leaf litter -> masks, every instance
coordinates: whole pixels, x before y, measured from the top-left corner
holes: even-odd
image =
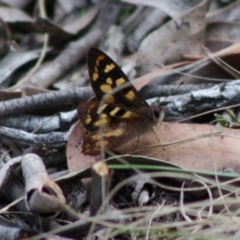
[[[0,6],[1,29],[4,34],[1,40],[0,78],[1,98],[0,106],[1,166],[0,174],[1,206],[0,239],[40,239],[44,237],[62,239],[83,239],[87,237],[109,239],[141,238],[150,239],[239,239],[239,179],[240,163],[238,118],[239,112],[239,86],[238,76],[235,72],[239,71],[239,16],[235,14],[239,6],[239,0],[225,5],[213,0],[208,6],[204,0],[192,1],[149,1],[145,6],[139,1],[116,1],[104,0],[97,3],[82,1],[57,1],[52,4],[40,0],[36,2],[30,1],[11,1],[8,6]],[[76,106],[94,96],[87,75],[85,55],[90,46],[96,46],[113,57],[133,79],[134,86],[152,103],[162,105],[166,115],[164,121],[146,134],[104,154],[104,158],[87,156],[81,154],[81,142],[86,133],[77,119]],[[167,96],[163,96],[156,91],[163,86],[174,90]],[[156,22],[150,22],[152,14],[160,14]],[[182,123],[187,116],[188,123]],[[13,50],[13,42],[18,47]],[[226,112],[232,116],[226,117]]]

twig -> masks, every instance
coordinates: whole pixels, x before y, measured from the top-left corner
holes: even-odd
[[[0,127],[0,137],[2,138],[6,138],[10,139],[19,146],[26,147],[32,146],[34,144],[46,144],[48,148],[53,148],[53,147],[57,148],[61,148],[66,147],[66,143],[68,139],[69,135],[69,132],[52,132],[45,134],[36,134],[28,133],[24,131],[5,127]]]
[[[116,21],[118,14],[120,10],[121,2],[114,0],[105,0],[101,9],[98,20],[91,30],[85,36],[74,42],[71,42],[53,61],[48,63],[26,81],[18,86],[22,89],[27,86],[36,86],[44,88],[50,85],[57,79],[61,76],[68,71],[79,62],[79,60],[83,59],[88,48],[97,44],[99,40],[103,37],[108,28]]]
[[[45,33],[47,34],[44,34],[43,46],[40,57],[39,58],[37,62],[33,68],[21,79],[20,79],[16,85],[10,88],[8,89],[12,91],[18,89],[18,87],[28,80],[38,69],[42,63],[45,57],[46,56],[49,39],[49,34]],[[41,17],[46,18],[46,13],[44,5],[44,0],[39,0],[39,5],[40,13]]]
[[[3,102],[0,102],[0,118],[14,116],[29,112],[35,112],[39,110],[42,110],[50,108],[55,108],[59,111],[66,109],[66,107],[71,108],[76,108],[81,101],[85,101],[90,98],[93,94],[91,88],[73,88],[75,89],[64,90],[60,91],[50,92],[29,96],[19,99],[14,99]]]
[[[223,110],[222,107],[227,107],[231,108],[239,106],[240,100],[240,80],[233,80],[235,81],[225,82],[217,85],[207,89],[197,91],[193,91],[190,93],[179,95],[163,98],[159,98],[158,101],[160,105],[168,105],[165,107],[166,115],[174,116],[178,116],[180,118],[188,117],[198,113],[202,113],[211,109],[208,113]],[[230,106],[234,104],[237,105]],[[188,120],[192,118],[191,116]]]

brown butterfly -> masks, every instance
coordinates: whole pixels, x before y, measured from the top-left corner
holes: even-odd
[[[90,155],[95,156],[100,154],[102,150],[113,150],[119,147],[125,143],[145,133],[155,125],[163,118],[163,111],[161,107],[155,107],[149,106],[145,100],[140,95],[130,82],[127,77],[113,60],[100,50],[95,48],[90,48],[87,54],[87,62],[90,80],[92,88],[95,94],[95,100],[79,104],[78,109],[78,116],[87,134],[82,143],[82,152],[86,155]]]

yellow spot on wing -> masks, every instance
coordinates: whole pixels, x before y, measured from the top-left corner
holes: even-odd
[[[106,65],[105,69],[104,70],[105,73],[107,73],[116,67],[115,66],[112,62],[111,64]]]
[[[100,117],[100,119],[108,118],[109,117],[105,114],[101,114]]]
[[[86,145],[82,147],[84,147],[84,151],[86,152],[90,152],[90,144],[84,144]]]
[[[116,130],[104,133],[104,135],[96,134],[97,135],[92,135],[91,138],[93,141],[98,141],[104,138],[109,137],[117,137],[123,134],[124,133],[124,129],[122,128],[118,128],[120,129],[116,129]]]
[[[116,80],[116,85],[119,86],[126,82],[124,78],[120,78]]]
[[[100,140],[102,137],[101,135],[93,135],[92,137],[91,135],[91,140],[96,141]]]
[[[123,118],[129,118],[133,116],[135,114],[131,113],[133,112],[127,111],[120,117]]]
[[[90,116],[88,115],[86,119],[86,124],[89,124],[92,120]]]
[[[96,66],[100,66],[99,65],[102,60],[104,60],[105,56],[103,55],[101,55],[97,57],[96,62]]]
[[[98,56],[97,60],[103,61],[102,60],[106,57],[103,55],[99,55],[101,56]]]
[[[106,99],[106,102],[110,103],[114,103],[115,101],[115,99],[113,95],[109,95]]]
[[[115,116],[116,114],[120,109],[121,108],[117,107],[113,109],[110,113],[111,116]]]
[[[97,148],[98,150],[100,146],[105,146],[109,145],[109,141],[105,140],[104,141],[96,142],[96,144],[94,148],[95,150]]]
[[[113,84],[113,82],[111,78],[109,76],[106,81],[106,83],[111,84],[109,85]]]
[[[107,104],[104,104],[100,106],[97,111],[98,115],[100,113],[102,113],[102,112],[107,106]]]
[[[107,118],[102,118],[97,121],[93,123],[95,124],[92,124],[96,127],[102,126],[108,124],[109,123],[109,119]]]
[[[103,136],[108,137],[117,137],[123,134],[124,133],[124,129],[123,128],[119,128],[113,131],[109,131],[111,132],[105,133],[105,135]]]
[[[135,95],[133,91],[131,90],[126,94],[124,95],[128,98],[126,99],[133,100],[135,97]]]
[[[93,81],[96,81],[97,80],[99,76],[98,73],[94,72],[96,73],[93,73],[92,77]]]
[[[111,85],[107,84],[104,84],[100,86],[101,91],[105,93],[106,93],[112,90],[112,89]]]

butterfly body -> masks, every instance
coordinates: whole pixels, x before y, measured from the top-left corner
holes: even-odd
[[[79,104],[78,109],[78,116],[84,128],[88,133],[82,143],[82,153],[90,155],[99,155],[102,149],[107,150],[105,149],[113,150],[146,132],[159,122],[163,115],[162,107],[151,107],[146,102],[139,94],[122,71],[113,60],[100,50],[91,47],[87,55],[87,61],[90,80],[96,99],[91,101]]]

